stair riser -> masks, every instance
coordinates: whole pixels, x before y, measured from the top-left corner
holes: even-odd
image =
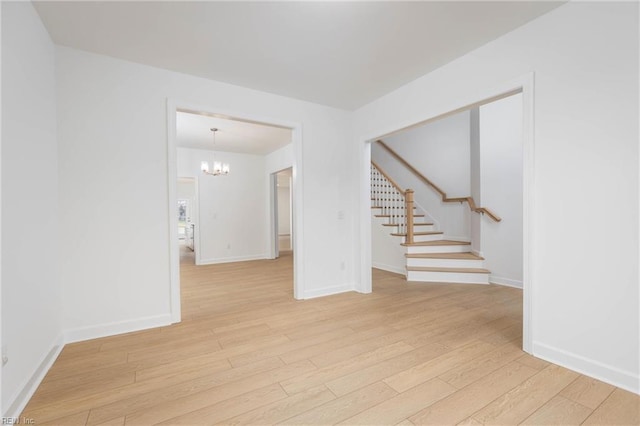
[[[483,260],[463,259],[435,259],[413,258],[406,258],[406,266],[427,267],[439,267],[462,268],[483,268]]]
[[[442,234],[434,234],[432,235],[414,235],[414,242],[435,241],[444,239]]]
[[[489,284],[488,278],[490,274],[472,273],[435,272],[427,271],[408,271],[407,276],[407,281],[444,283],[484,284]]]
[[[461,253],[470,251],[470,245],[448,245],[444,246],[406,246],[406,253],[412,254],[423,253]]]

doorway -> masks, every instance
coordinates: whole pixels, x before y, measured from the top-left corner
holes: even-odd
[[[399,132],[441,119],[448,116],[502,99],[518,93],[522,93],[522,181],[521,186],[522,202],[522,349],[526,352],[532,352],[533,331],[531,330],[532,318],[532,296],[534,283],[531,274],[535,260],[532,248],[535,235],[535,224],[531,213],[534,209],[534,199],[535,187],[533,162],[534,142],[533,132],[534,98],[534,85],[533,74],[529,74],[503,85],[449,104],[447,108],[443,109],[419,122],[406,126],[397,126],[396,130],[383,134],[373,134],[361,140],[360,151],[360,186],[363,190],[360,194],[361,205],[360,212],[360,246],[370,248],[372,243],[371,229],[372,225],[370,201],[371,194],[370,171],[372,143],[378,139],[388,137]],[[368,293],[372,292],[372,250],[361,250],[359,292]]]
[[[268,206],[271,202],[268,180],[271,170],[291,169],[290,189],[291,193],[291,236],[296,236],[295,244],[291,244],[291,253],[296,252],[293,265],[293,295],[297,300],[304,297],[301,256],[296,256],[302,249],[302,206],[295,200],[301,200],[302,180],[299,166],[302,162],[302,133],[300,124],[246,114],[233,113],[181,102],[167,100],[168,140],[169,201],[170,255],[170,286],[172,321],[179,322],[181,317],[180,294],[180,247],[178,189],[178,176],[187,176],[195,180],[196,200],[191,209],[196,223],[194,237],[195,260],[197,265],[232,262],[269,258],[270,252],[268,236],[272,221]],[[280,147],[266,152],[248,152],[239,147],[250,138],[238,136],[238,132],[257,128],[268,128],[273,133],[287,134]],[[204,130],[198,134],[190,134],[184,126],[186,117],[193,123],[201,123]],[[178,136],[179,132],[185,141],[196,146],[186,147]],[[221,173],[215,173],[218,162],[223,164]],[[260,149],[261,144],[257,143],[245,149]],[[205,173],[204,162],[209,162],[207,171],[213,173]],[[185,175],[179,172],[186,169],[190,171]],[[208,197],[205,203],[202,198],[203,194]]]
[[[272,181],[275,186],[272,186],[273,218],[271,235],[273,236],[274,256],[276,258],[280,257],[281,252],[289,254],[293,249],[293,234],[292,207],[293,203],[292,184],[292,168],[288,168],[279,172],[273,174]]]

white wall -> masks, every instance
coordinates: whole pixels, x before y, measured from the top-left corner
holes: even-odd
[[[501,222],[495,222],[486,216],[481,219],[481,251],[485,259],[485,267],[491,271],[490,281],[494,283],[522,287],[523,264],[522,191],[522,134],[522,94],[517,94],[479,107],[480,173],[482,193],[478,201],[481,205],[490,209],[501,217]]]
[[[406,249],[401,244],[402,242],[400,238],[391,236],[391,228],[383,226],[387,219],[372,217],[371,230],[371,248],[372,266],[379,269],[406,275],[406,256],[405,258]]]
[[[213,152],[208,150],[177,148],[178,176],[195,177],[198,181],[198,216],[199,220],[196,231],[198,235],[197,260],[198,264],[207,264],[265,258],[266,213],[265,209],[264,156],[252,155],[215,151],[215,160],[230,163],[231,173],[225,176],[208,176],[201,173],[201,161],[213,161]]]
[[[531,323],[534,354],[637,392],[639,367],[638,224],[638,3],[581,3],[571,2],[395,91],[356,111],[356,133],[362,142],[455,109],[477,100],[479,96],[531,72],[535,73],[535,94],[534,208],[530,213],[535,226],[531,246],[533,260],[530,286],[533,300]],[[602,224],[594,230],[594,219]]]
[[[470,113],[467,111],[407,130],[382,140],[425,176],[446,192],[448,197],[466,197],[470,195]],[[441,196],[407,169],[375,141],[372,145],[372,159],[404,189],[415,189],[414,199],[433,219],[440,231],[444,232],[446,238],[470,241],[469,210],[466,204],[442,202]]]
[[[63,234],[61,252],[65,253],[60,275],[65,287],[65,328],[80,339],[170,322],[168,193],[167,188],[167,99],[203,106],[207,111],[256,116],[300,124],[302,130],[302,161],[297,171],[301,180],[304,245],[299,257],[302,267],[298,272],[306,298],[354,288],[353,268],[355,249],[352,203],[357,185],[352,176],[354,159],[351,138],[352,113],[230,85],[57,46],[56,68],[58,96],[61,228],[75,231]],[[336,210],[343,210],[346,220],[337,219]],[[347,265],[343,271],[341,261]]]
[[[278,202],[278,231],[279,235],[291,235],[291,230],[290,226],[291,224],[291,216],[290,211],[291,207],[290,198],[290,186],[278,186],[277,194]]]
[[[384,142],[420,172],[446,192],[448,197],[465,197],[470,195],[470,135],[469,131],[470,121],[470,111],[465,111],[383,138]],[[403,166],[396,161],[396,168]]]
[[[18,415],[37,383],[38,377],[46,371],[47,364],[53,361],[61,345],[61,287],[58,275],[59,245],[58,174],[54,64],[54,47],[45,29],[30,2],[2,2],[2,252],[2,346],[10,360],[2,369],[2,415]],[[65,232],[75,232],[72,226]]]

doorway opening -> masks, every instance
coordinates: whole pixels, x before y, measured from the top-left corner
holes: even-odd
[[[301,227],[301,208],[291,194],[301,192],[301,181],[298,167],[301,157],[301,125],[247,115],[234,114],[168,101],[168,151],[171,273],[171,306],[173,322],[180,322],[180,255],[192,253],[195,266],[274,258],[270,236],[271,225],[274,221],[273,211],[269,207],[272,202],[272,193],[269,187],[271,173],[286,169],[290,171],[289,238],[302,233],[292,231]],[[294,298],[302,298],[303,291],[300,262],[294,262],[292,285]],[[290,243],[291,253],[301,249],[302,239],[298,238],[295,245]],[[192,199],[185,194],[187,183]]]
[[[292,208],[293,204],[292,181],[292,168],[287,168],[271,175],[271,194],[273,210],[273,216],[272,229],[271,233],[274,258],[278,258],[282,252],[287,253],[292,252],[293,248],[293,219]]]
[[[181,263],[188,263],[195,264],[195,230],[197,226],[197,192],[196,179],[192,177],[178,177],[177,186],[178,229],[178,235],[180,250],[180,255]]]
[[[522,347],[524,351],[531,352],[532,344],[531,318],[532,314],[532,287],[531,270],[535,259],[531,248],[534,235],[534,225],[531,213],[533,209],[534,178],[533,171],[533,75],[531,74],[489,91],[474,99],[465,99],[457,103],[458,107],[443,109],[441,113],[426,118],[420,122],[399,128],[386,134],[373,136],[362,141],[361,187],[365,189],[361,194],[362,206],[360,213],[361,221],[361,246],[368,248],[372,247],[372,219],[370,199],[371,195],[371,172],[372,146],[376,141],[392,137],[404,131],[422,126],[462,112],[471,110],[517,94],[521,95],[521,134],[522,138],[521,149],[521,182],[518,189],[521,196],[521,244],[522,278],[521,282],[522,292]],[[361,257],[361,292],[367,293],[372,291],[372,276],[373,256],[371,250],[363,250]],[[499,284],[510,285],[507,281]]]

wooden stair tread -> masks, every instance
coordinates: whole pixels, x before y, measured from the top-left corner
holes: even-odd
[[[446,246],[451,245],[449,246],[460,245],[470,245],[470,242],[457,241],[449,240],[436,240],[438,241],[415,242],[410,244],[406,243],[402,243],[401,245],[406,246]]]
[[[443,267],[423,267],[407,266],[407,271],[433,272],[461,273],[478,273],[489,274],[490,272],[489,270],[482,268],[465,268]]]
[[[414,232],[413,236],[424,235],[434,235],[443,234],[443,232],[439,231],[424,231],[420,232]],[[391,233],[392,236],[400,236],[405,237],[408,235],[405,233]]]
[[[484,260],[484,258],[476,255],[470,252],[463,252],[459,253],[454,252],[450,253],[409,253],[405,254],[405,257],[410,258],[440,259],[449,259],[472,260]]]

